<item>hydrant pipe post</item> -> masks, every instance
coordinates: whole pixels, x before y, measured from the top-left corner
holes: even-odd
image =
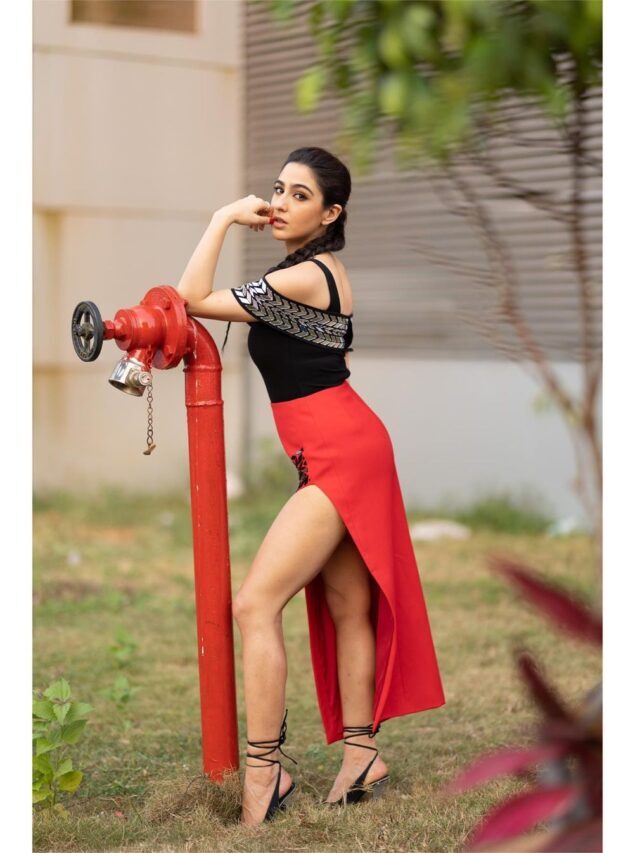
[[[221,363],[216,345],[204,326],[187,315],[185,302],[173,287],[164,285],[150,289],[139,305],[118,311],[113,320],[103,321],[96,306],[90,302],[78,303],[72,317],[72,341],[81,360],[90,361],[98,357],[103,340],[113,339],[119,348],[126,351],[128,359],[148,371],[152,368],[169,369],[184,361],[190,472],[191,505],[193,537],[197,642],[199,668],[203,770],[213,781],[222,781],[225,770],[237,770],[239,764],[234,659],[223,412],[221,393]],[[113,381],[124,391],[128,387]]]
[[[215,780],[221,779],[225,769],[237,769],[239,764],[231,599],[232,595],[229,550],[223,408],[221,393],[221,365],[217,348],[207,330],[191,317],[189,332],[188,353],[185,357],[185,388],[188,424],[197,627],[202,727],[203,772]]]

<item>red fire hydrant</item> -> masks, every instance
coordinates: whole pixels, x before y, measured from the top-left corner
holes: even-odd
[[[234,659],[225,456],[221,388],[221,363],[216,345],[206,329],[186,312],[186,303],[172,286],[158,286],[148,291],[138,306],[118,311],[112,321],[102,321],[99,311],[93,302],[81,302],[75,308],[72,319],[72,340],[77,354],[84,361],[94,361],[100,353],[104,339],[113,339],[125,354],[112,373],[109,383],[129,394],[140,396],[151,382],[151,368],[170,369],[184,361],[190,471],[190,485],[194,556],[197,644],[199,667],[203,770],[212,780],[220,781],[225,770],[239,768]]]

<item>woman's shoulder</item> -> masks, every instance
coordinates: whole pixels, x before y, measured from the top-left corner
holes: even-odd
[[[302,302],[308,302],[318,298],[323,286],[326,287],[324,274],[317,265],[309,261],[305,261],[293,266],[275,270],[262,276],[271,288],[287,298]]]
[[[325,264],[330,270],[336,282],[340,296],[343,313],[351,313],[353,304],[351,283],[344,263],[333,252],[323,252],[313,256],[318,260]]]

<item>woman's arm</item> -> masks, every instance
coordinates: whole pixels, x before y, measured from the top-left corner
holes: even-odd
[[[188,308],[199,304],[212,292],[215,272],[220,252],[228,229],[234,222],[233,215],[224,206],[215,212],[206,230],[188,263],[176,289],[180,295],[189,303]]]
[[[293,267],[277,270],[269,274],[269,286],[282,296],[300,301],[325,299],[326,281],[324,274],[316,265],[310,262],[304,262]],[[190,301],[186,312],[195,317],[230,321],[257,322],[256,318],[242,306],[241,301],[237,298],[238,288],[215,290],[202,299]]]
[[[186,309],[188,315],[198,318],[212,319],[224,321],[249,322],[257,322],[253,316],[240,305],[230,289],[214,290],[203,300],[189,302]]]

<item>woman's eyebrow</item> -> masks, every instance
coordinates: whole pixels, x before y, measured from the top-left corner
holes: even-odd
[[[310,188],[305,185],[301,183],[294,183],[290,185],[293,187],[301,187],[313,194],[313,192]],[[284,182],[279,179],[274,180],[274,185],[276,184],[280,184],[284,186],[285,186]]]

